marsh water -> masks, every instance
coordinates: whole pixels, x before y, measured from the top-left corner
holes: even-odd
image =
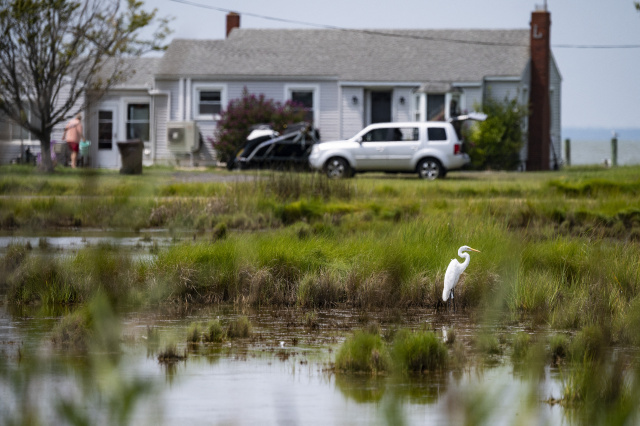
[[[510,424],[528,413],[533,402],[535,417],[542,424],[560,424],[563,420],[562,408],[543,402],[560,394],[559,372],[546,367],[543,380],[530,380],[520,375],[504,354],[457,370],[410,376],[387,375],[381,376],[335,373],[331,367],[337,349],[348,334],[366,322],[377,321],[383,331],[396,327],[432,329],[441,336],[443,328],[456,330],[456,338],[468,345],[479,330],[465,313],[438,314],[419,310],[367,312],[339,309],[315,311],[311,327],[303,314],[294,309],[262,309],[239,312],[230,305],[196,309],[171,309],[160,312],[121,312],[121,348],[117,355],[105,353],[80,355],[53,348],[48,334],[59,316],[27,311],[10,312],[0,307],[0,348],[9,368],[27,368],[25,359],[36,359],[39,364],[30,384],[31,391],[22,394],[5,379],[0,387],[0,418],[8,419],[27,402],[29,409],[37,410],[44,419],[53,418],[62,400],[80,400],[80,410],[93,410],[90,416],[99,424],[108,396],[93,397],[81,378],[97,388],[102,381],[142,382],[151,386],[137,403],[131,419],[133,424],[271,424],[275,425],[340,424],[450,424],[460,417],[464,402],[472,397],[492,408],[484,415],[494,424]],[[254,329],[251,337],[218,344],[187,346],[185,338],[188,325],[195,321],[205,322],[213,318],[228,319],[241,314],[247,315]],[[178,352],[188,354],[186,359],[168,364],[159,362],[157,356],[164,342],[176,342]],[[116,359],[114,371],[104,375],[91,363],[97,358]],[[522,330],[519,325],[498,327],[496,332],[506,335]],[[150,329],[155,337],[155,343],[150,343]]]
[[[522,331],[543,336],[551,331],[541,327],[531,327],[528,321],[490,322],[467,312],[437,312],[432,309],[397,309],[389,310],[333,309],[306,311],[290,308],[241,309],[232,305],[199,306],[168,306],[142,309],[130,308],[114,314],[118,338],[118,349],[90,348],[88,353],[64,350],[52,344],[52,329],[70,309],[50,311],[39,307],[15,308],[0,304],[0,423],[18,419],[21,424],[29,412],[43,423],[54,423],[71,412],[89,419],[91,424],[124,423],[123,419],[112,420],[113,413],[132,405],[129,421],[134,424],[295,425],[448,424],[465,422],[509,425],[526,417],[540,424],[567,424],[565,409],[545,401],[561,398],[561,370],[545,366],[543,377],[530,378],[512,364],[506,344],[513,335]],[[431,330],[444,339],[447,329],[472,355],[475,338],[485,329],[498,336],[504,351],[490,356],[476,356],[461,367],[416,375],[380,375],[339,373],[332,366],[341,343],[353,332],[369,324],[378,324],[384,336],[400,328]],[[90,245],[103,243],[119,245],[136,256],[153,256],[151,247],[177,240],[166,233],[105,235],[90,233],[40,236],[0,235],[0,252],[13,242],[47,249],[42,252],[66,253]],[[217,318],[224,324],[241,315],[248,317],[252,327],[251,336],[214,344],[187,345],[186,337],[190,323],[204,323]],[[168,363],[158,361],[158,355],[169,345],[174,345],[178,354],[187,358]]]

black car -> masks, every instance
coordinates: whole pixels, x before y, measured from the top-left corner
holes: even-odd
[[[229,168],[233,169],[264,168],[285,168],[304,169],[308,168],[308,159],[312,146],[320,140],[319,131],[308,123],[297,123],[289,126],[280,134],[267,125],[254,126],[245,145],[237,154]]]

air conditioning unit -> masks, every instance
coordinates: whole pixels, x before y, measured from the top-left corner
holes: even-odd
[[[199,149],[200,139],[199,129],[194,121],[176,121],[167,123],[167,142],[169,151],[173,153],[182,154],[195,152]]]

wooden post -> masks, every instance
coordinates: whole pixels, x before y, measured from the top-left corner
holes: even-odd
[[[568,138],[566,139],[565,140],[565,154],[566,164],[567,166],[571,166],[571,146],[570,139]]]
[[[616,132],[614,130],[613,135],[613,136],[611,140],[612,158],[612,166],[615,167],[618,165],[617,158],[617,143],[618,141]]]

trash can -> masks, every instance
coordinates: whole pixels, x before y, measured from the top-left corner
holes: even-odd
[[[142,163],[144,144],[141,140],[129,140],[122,142],[117,142],[117,145],[120,152],[122,162],[122,166],[120,170],[120,174],[142,174]]]

